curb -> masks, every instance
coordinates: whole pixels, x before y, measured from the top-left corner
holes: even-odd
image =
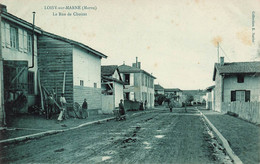
[[[203,117],[206,121],[207,123],[211,128],[217,136],[218,138],[222,143],[222,144],[230,157],[234,162],[236,164],[241,164],[243,163],[239,158],[233,151],[230,146],[228,142],[223,136],[217,129],[208,119],[200,110],[198,110]]]
[[[86,126],[91,125],[97,123],[108,121],[115,119],[115,117],[109,117],[111,118],[107,118],[95,121],[84,123],[77,126],[66,129],[60,130],[51,130],[43,132],[33,134],[19,137],[3,140],[0,141],[0,144],[8,144],[20,142],[28,140],[30,140],[43,137],[44,136],[55,134],[63,132],[80,128]],[[149,110],[151,111],[147,111],[135,113],[131,116],[133,116],[139,115],[152,112],[155,110]],[[5,129],[5,128],[0,127],[0,128]]]
[[[109,117],[111,118],[108,118],[100,120],[84,123],[78,126],[62,130],[51,130],[43,132],[33,134],[19,137],[3,140],[0,141],[0,144],[8,144],[20,142],[33,139],[40,138],[44,136],[55,134],[67,131],[76,129],[86,126],[91,125],[97,123],[103,122],[115,119],[114,117]]]

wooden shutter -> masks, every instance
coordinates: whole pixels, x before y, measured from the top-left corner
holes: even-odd
[[[6,39],[6,47],[10,48],[10,25],[7,23],[5,23],[5,27]]]
[[[134,73],[130,73],[129,77],[130,79],[130,85],[134,85]]]
[[[27,33],[24,29],[23,33],[24,47],[23,49],[26,54],[27,52],[27,48],[28,50],[27,45],[27,41],[28,43],[27,37]]]
[[[18,44],[19,48],[18,49],[19,51],[23,51],[23,46],[24,48],[23,41],[23,30],[19,28],[18,29],[18,41],[19,43]]]
[[[6,33],[5,28],[5,24],[6,23],[2,22],[1,30],[2,42],[2,47],[5,47],[5,38],[6,34],[4,33]]]
[[[236,101],[236,91],[231,91],[231,102],[234,101]]]
[[[250,91],[245,91],[245,102],[250,102]]]

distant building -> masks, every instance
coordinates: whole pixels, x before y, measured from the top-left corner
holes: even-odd
[[[147,101],[147,107],[149,108],[153,108],[154,106],[154,81],[155,77],[147,72],[141,69],[141,63],[136,61],[132,66],[129,66],[124,64],[119,66],[119,70],[125,84],[124,95],[125,95],[125,99],[134,101],[138,101],[143,102]]]
[[[124,99],[123,95],[124,83],[122,79],[117,65],[107,65],[105,66],[101,66],[101,77],[102,101],[102,112],[105,113],[113,113],[113,110],[118,107],[121,99]]]
[[[221,57],[221,63],[215,64],[214,68],[213,81],[215,81],[215,110],[221,112],[222,110],[222,103],[227,102],[250,102],[254,101],[259,102],[260,100],[260,62],[240,62],[224,63],[224,57]]]
[[[183,93],[181,92],[183,91],[178,88],[165,88],[164,91],[165,96],[168,98],[172,98],[176,101],[180,103],[182,103],[182,95]]]
[[[214,110],[215,103],[214,105],[215,101],[215,92],[214,94],[215,85],[211,86],[207,88],[206,89],[206,109],[213,110]]]
[[[164,89],[161,85],[157,84],[154,84],[154,88],[155,94],[160,94],[164,95]]]
[[[201,104],[205,101],[206,97],[206,92],[204,90],[200,90],[200,89],[198,90],[183,90],[183,94],[184,96],[182,97],[186,97],[184,99],[189,95],[193,96],[194,101],[193,99],[192,103],[195,104]]]

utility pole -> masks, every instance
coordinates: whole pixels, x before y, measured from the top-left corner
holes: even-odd
[[[217,42],[217,53],[218,63],[220,63],[219,52],[219,42]]]

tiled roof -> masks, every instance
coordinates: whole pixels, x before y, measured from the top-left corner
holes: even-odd
[[[165,88],[164,91],[167,92],[173,92],[177,91],[181,92],[182,91],[178,88]]]
[[[183,94],[190,95],[188,94],[193,95],[205,95],[206,92],[203,90],[183,90]]]
[[[154,87],[155,90],[163,90],[164,89],[161,85],[157,84],[155,84]]]
[[[206,91],[210,91],[215,88],[215,85],[209,87],[208,88],[207,86]]]
[[[69,43],[73,45],[75,45],[79,47],[83,48],[83,49],[93,53],[93,54],[102,58],[107,58],[107,56],[100,52],[95,50],[88,46],[82,43],[69,39],[68,39],[64,37],[62,37],[52,33],[44,31],[42,31],[42,34],[46,36],[50,37],[54,39],[61,40],[65,42]]]
[[[260,73],[260,63],[259,61],[255,61],[253,62],[241,62],[225,63],[222,67],[219,63],[215,63],[213,78],[213,80],[215,80],[216,72],[217,69],[220,74],[234,74],[251,73]]]
[[[119,83],[123,85],[124,85],[124,82],[115,78],[105,76],[101,76],[101,77],[103,80],[112,81]]]
[[[115,71],[118,67],[117,65],[103,65],[105,66],[101,66],[101,75],[105,76],[109,76],[113,75]]]
[[[121,65],[118,67],[120,72],[123,73],[137,73],[142,72],[150,76],[155,79],[157,78],[155,77],[151,74],[150,74],[147,72],[141,69],[134,67],[132,67],[124,64],[122,65]]]
[[[238,62],[234,63],[226,63],[222,66],[219,65],[221,64],[216,64],[215,66],[221,74],[222,73],[253,73],[260,72],[260,62]]]

